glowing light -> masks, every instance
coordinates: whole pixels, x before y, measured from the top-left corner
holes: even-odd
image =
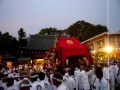
[[[93,54],[97,53],[95,52],[97,51],[93,50]]]
[[[106,51],[104,52],[111,53],[113,50],[114,49],[110,46],[106,46],[104,50]]]
[[[7,62],[7,67],[11,68],[12,66],[12,62]]]
[[[30,61],[31,63],[32,65],[32,60]]]

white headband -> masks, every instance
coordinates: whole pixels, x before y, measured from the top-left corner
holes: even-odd
[[[37,75],[33,75],[35,76],[31,76],[31,78],[35,78],[39,76]]]
[[[62,82],[64,80],[53,77],[54,79],[60,82]]]
[[[20,88],[21,87],[28,87],[32,85],[30,84],[21,84]]]

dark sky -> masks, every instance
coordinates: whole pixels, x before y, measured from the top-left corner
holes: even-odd
[[[16,37],[18,36],[17,34],[18,30],[22,27],[28,36],[30,34],[35,34],[39,32],[42,28],[56,27],[58,29],[65,29],[69,27],[72,24],[79,20],[83,20],[90,23],[97,25],[98,24],[104,25],[108,27],[110,32],[115,32],[120,30],[120,0],[0,0],[0,31],[4,32],[8,32],[12,35]]]

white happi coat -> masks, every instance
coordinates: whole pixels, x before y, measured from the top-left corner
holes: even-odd
[[[66,86],[62,83],[59,85],[59,88],[58,86],[56,90],[67,90]]]
[[[90,85],[92,85],[93,78],[94,74],[94,70],[90,70],[87,72],[86,73],[88,76],[88,80]]]
[[[120,70],[118,68],[117,75],[117,81],[119,85],[120,83]]]
[[[100,82],[99,78],[96,82],[96,87],[95,85],[96,89],[94,90],[109,90],[109,84],[107,80],[103,77],[102,78]]]
[[[103,70],[103,77],[107,80],[111,79],[110,78],[109,73],[109,67],[104,67]]]
[[[18,87],[13,85],[13,86],[8,87],[7,90],[19,90],[19,88]]]
[[[48,87],[49,89],[49,84],[45,81],[43,80],[41,81],[37,81],[33,82],[32,87],[31,86],[30,90],[40,90],[37,88],[41,88],[41,90],[49,90]],[[47,88],[45,87],[45,83],[47,83],[48,84]]]
[[[117,75],[116,74],[116,65],[112,65],[114,76],[115,79]]]
[[[79,76],[80,70],[79,68],[76,68],[74,72],[74,76],[77,78]]]
[[[30,90],[37,90],[37,85],[41,85],[39,83],[39,81],[34,81],[36,82],[33,82],[31,86],[33,87],[30,87]]]
[[[5,83],[2,83],[2,80],[0,80],[0,87],[3,87],[5,89],[3,90],[7,90],[7,87]]]
[[[117,80],[117,81],[120,85],[120,75],[118,75]]]
[[[110,82],[110,90],[115,90],[115,79],[114,70],[114,66],[112,65],[110,65],[109,70]]]
[[[78,69],[77,67],[74,72],[74,76],[76,83],[76,90],[78,90],[78,82],[80,71],[79,67]]]
[[[119,68],[116,64],[114,67],[115,71],[115,77],[117,81],[118,84],[120,84],[120,74],[118,75]]]
[[[67,74],[66,73],[63,77],[63,81],[62,82],[66,87],[68,90],[69,90],[69,75]]]
[[[74,90],[76,88],[76,84],[75,79],[73,76],[69,76],[68,81],[69,79],[69,86],[68,84],[69,90]]]
[[[85,71],[83,70],[82,70],[79,75],[78,82],[78,86],[79,90],[84,90],[82,89],[86,90],[89,90],[90,89],[90,85],[88,79],[88,77]]]
[[[96,87],[99,85],[97,85],[99,81],[99,80],[96,76],[95,74],[92,79],[92,90],[96,90]]]
[[[53,84],[52,77],[53,79],[53,74],[50,74],[50,81],[51,81],[49,90],[56,90],[58,88]]]

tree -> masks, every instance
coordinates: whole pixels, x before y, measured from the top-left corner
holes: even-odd
[[[18,49],[18,42],[16,38],[12,36],[7,32],[2,34],[1,32],[0,39],[0,53],[3,55],[7,53],[12,54],[10,55],[15,55],[15,57]]]
[[[83,41],[84,39],[83,35],[87,32],[84,32],[89,29],[89,28],[93,26],[91,24],[84,21],[77,21],[77,22],[67,28],[66,32],[69,36],[70,34],[70,37],[76,37],[80,39],[80,41]]]
[[[40,30],[39,34],[42,35],[53,35],[57,33],[57,29],[55,28],[49,27],[51,28],[45,28],[41,30]]]
[[[8,32],[4,33],[3,33],[0,38],[0,42],[1,42],[0,46],[2,47],[2,51],[5,52],[7,51],[10,52],[11,45],[11,41],[12,37]]]
[[[22,39],[26,37],[26,33],[25,33],[23,28],[20,28],[20,30],[18,32],[19,39]]]
[[[61,34],[64,33],[64,30],[57,30],[57,34]]]
[[[11,42],[11,50],[9,51],[11,51],[13,55],[17,56],[17,55],[19,44],[16,38],[14,37],[12,37]]]
[[[102,33],[107,31],[107,28],[104,26],[100,25],[96,25],[96,26],[87,22],[86,22],[82,20],[83,21],[78,21],[67,28],[65,31],[69,36],[70,34],[70,37],[75,37],[79,39],[81,41],[83,41],[95,36]]]
[[[1,37],[2,33],[0,30],[0,35]]]
[[[19,47],[23,47],[27,45],[26,33],[25,33],[23,28],[20,28],[19,32],[18,30],[18,34],[19,38],[18,36],[19,43]]]

